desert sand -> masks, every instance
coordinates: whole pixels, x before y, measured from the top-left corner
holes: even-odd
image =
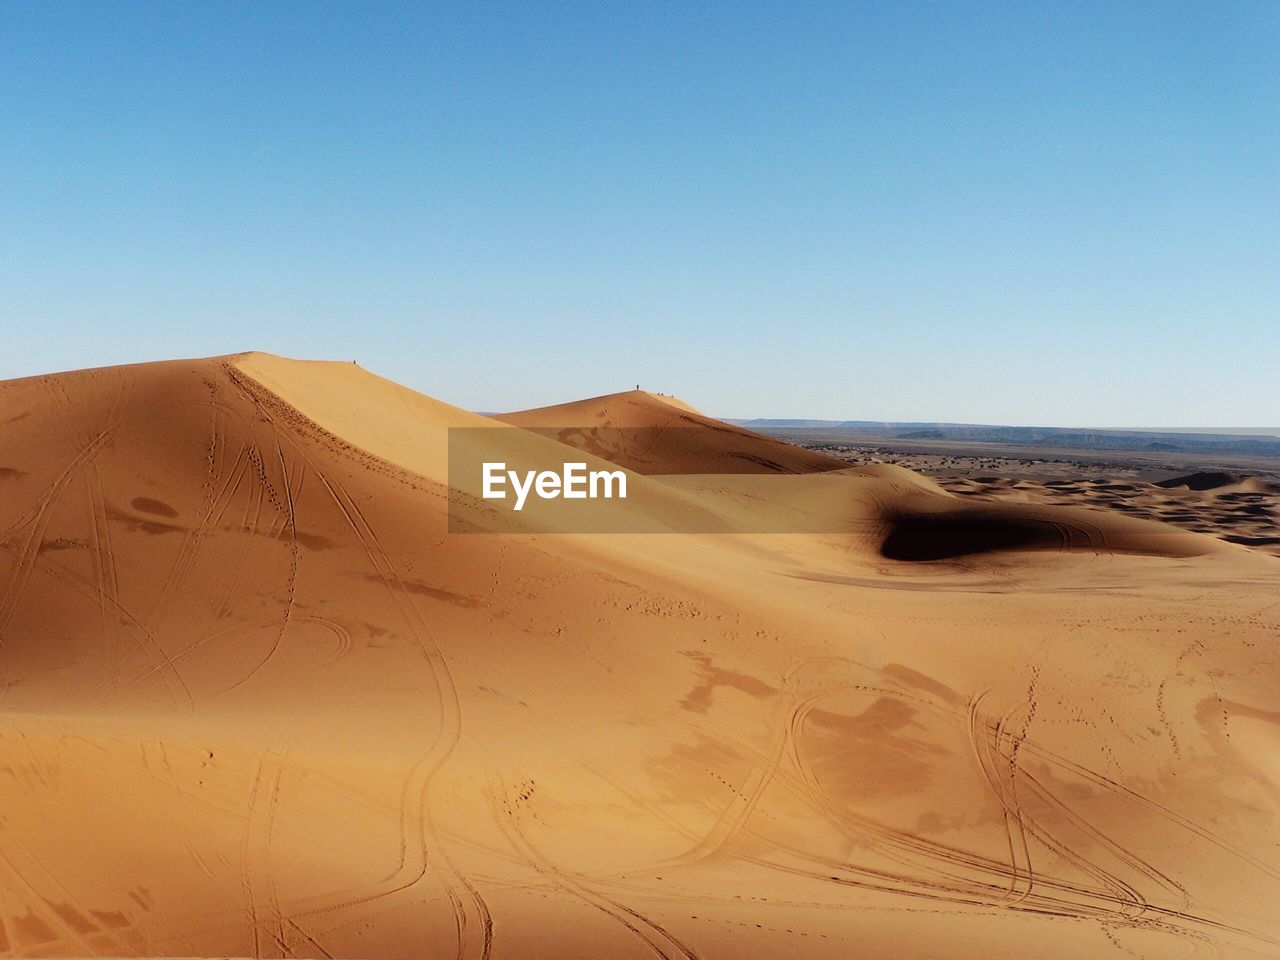
[[[953,450],[929,452],[918,449],[906,451],[822,441],[813,444],[816,452],[864,467],[875,464],[899,465],[923,474],[947,491],[970,499],[1089,507],[1162,522],[1280,557],[1280,462],[1256,458],[1253,471],[1196,468],[1187,464],[1153,462],[1148,450],[1132,458],[1120,451],[1081,460],[1061,451],[971,451],[965,455]]]
[[[356,365],[244,355],[53,374],[0,385],[0,953],[16,956],[205,956],[427,958],[1026,958],[1280,957],[1280,560],[1243,545],[1112,510],[957,494],[899,465],[854,466],[711,420],[675,399],[635,392],[491,419],[379,379]],[[678,531],[685,517],[715,515],[734,533],[449,533],[450,502],[476,530],[494,529],[490,504],[449,492],[448,428],[488,426],[499,448],[564,449],[632,470],[646,510]],[[641,451],[609,446],[616,427],[671,430],[673,441]],[[849,520],[792,533],[751,532],[762,515]]]
[[[498,415],[494,418],[504,423],[542,431],[560,441],[598,455],[641,474],[802,474],[846,468],[843,461],[705,416],[678,398],[636,390],[586,400]]]

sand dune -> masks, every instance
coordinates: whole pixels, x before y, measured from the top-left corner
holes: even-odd
[[[769,473],[798,474],[843,469],[846,463],[705,416],[677,398],[636,390],[569,403],[498,415],[496,419],[512,425],[542,430],[564,442],[643,474],[752,474]]]
[[[1166,488],[1181,488],[1199,492],[1210,491],[1217,493],[1267,493],[1280,492],[1280,487],[1266,482],[1256,477],[1242,476],[1226,473],[1204,471],[1157,482],[1155,485]]]
[[[998,477],[949,477],[940,480],[942,487],[967,498],[1023,504],[1086,505],[1115,514],[1158,521],[1280,556],[1280,486],[1258,478],[1216,473],[1203,473],[1152,483],[1131,478],[1123,480],[1041,480],[1026,478],[1015,480]]]
[[[665,398],[627,394],[493,420],[432,400],[349,365],[247,355],[56,374],[0,384],[0,954],[32,956],[591,957],[1273,957],[1280,954],[1280,808],[1278,659],[1280,562],[1154,521],[1034,503],[977,503],[898,467],[854,468],[715,422]],[[636,471],[638,507],[675,528],[711,515],[736,534],[450,534],[450,507],[484,530],[493,507],[449,495],[449,429],[491,427],[496,451],[546,452],[558,439]],[[680,429],[678,445],[596,450],[583,433],[550,439],[521,427]],[[756,533],[770,516],[807,532]]]

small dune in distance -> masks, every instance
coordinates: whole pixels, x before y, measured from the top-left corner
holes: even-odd
[[[494,419],[514,426],[551,430],[559,441],[592,452],[626,468],[644,474],[804,474],[846,468],[845,462],[705,416],[679,399],[636,390],[581,401],[498,415]],[[610,445],[610,437],[624,442]],[[627,440],[642,442],[628,445]]]
[[[678,398],[638,390],[492,417],[461,409],[347,364],[248,354],[67,372],[0,382],[0,866],[0,955],[486,958],[1173,957],[1269,958],[1280,954],[1280,727],[1279,483],[1264,469],[1182,462],[1173,451],[1067,453],[988,445],[991,438],[814,433],[710,418]],[[525,454],[624,471],[651,533],[497,528],[495,504],[458,487],[450,468],[450,436],[460,430],[492,440],[494,460]]]

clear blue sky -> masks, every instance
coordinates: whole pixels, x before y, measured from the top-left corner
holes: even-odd
[[[348,359],[452,403],[493,411],[643,386],[677,394],[714,415],[1097,425],[1271,425],[1280,420],[1280,3],[1267,3],[460,4],[4,4],[0,29],[0,378],[122,362],[261,349],[295,356]]]

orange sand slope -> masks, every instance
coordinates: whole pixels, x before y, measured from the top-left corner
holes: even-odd
[[[697,457],[656,478],[649,504],[710,511],[747,530],[754,511],[844,512],[863,521],[853,533],[686,535],[447,534],[446,428],[494,423],[344,365],[249,355],[58,374],[0,384],[0,953],[25,956],[212,955],[343,957],[1274,957],[1280,954],[1279,561],[1162,524],[1043,506],[965,502],[898,468],[794,476],[690,474]],[[465,501],[480,528],[487,505]]]
[[[499,415],[495,419],[512,425],[549,431],[566,443],[643,474],[751,474],[770,473],[799,474],[842,469],[848,465],[842,461],[770,438],[705,416],[679,399],[637,390],[564,404]]]

